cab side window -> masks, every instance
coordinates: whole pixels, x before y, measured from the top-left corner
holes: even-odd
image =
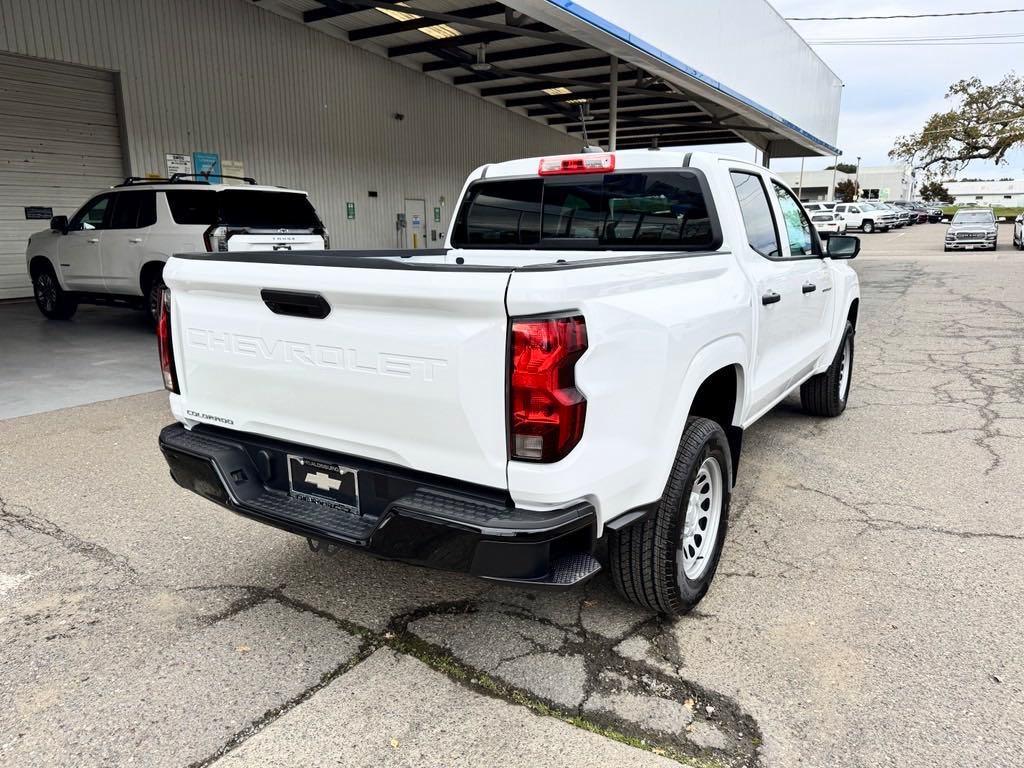
[[[733,171],[730,174],[737,196],[745,229],[750,247],[763,256],[774,259],[778,258],[782,255],[774,217],[766,190],[760,176],[751,172]]]
[[[782,214],[784,224],[790,246],[790,255],[795,258],[819,255],[819,247],[816,241],[811,224],[795,197],[787,189],[776,182],[772,180],[772,186],[778,199]]]
[[[107,228],[109,214],[112,195],[105,194],[91,200],[75,215],[68,227],[68,231],[87,230],[98,230]]]

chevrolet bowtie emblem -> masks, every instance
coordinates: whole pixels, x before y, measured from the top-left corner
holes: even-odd
[[[310,472],[306,474],[305,482],[315,485],[320,490],[325,491],[338,490],[341,485],[341,480],[332,478],[322,472]]]

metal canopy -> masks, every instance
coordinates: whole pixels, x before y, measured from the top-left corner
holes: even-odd
[[[380,0],[275,0],[304,23],[385,56],[579,138],[603,145],[619,148],[722,143],[747,141],[775,156],[831,154],[837,150],[775,117],[751,108],[752,103],[725,92],[710,92],[705,84],[682,77],[665,77],[665,69],[642,50],[602,43],[602,35],[591,29],[584,35],[554,28],[560,8],[544,9],[549,23],[530,17],[505,3],[474,0],[408,0],[399,3]]]

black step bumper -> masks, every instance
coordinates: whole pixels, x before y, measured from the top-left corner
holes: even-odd
[[[159,444],[177,484],[239,514],[311,539],[361,549],[379,557],[536,587],[565,588],[584,582],[601,569],[593,555],[595,524],[594,507],[581,503],[557,510],[540,512],[514,508],[504,491],[472,485],[262,437],[201,425],[189,431],[177,422],[161,430]],[[287,457],[291,454],[357,469],[361,514],[357,515],[291,496],[288,492]]]

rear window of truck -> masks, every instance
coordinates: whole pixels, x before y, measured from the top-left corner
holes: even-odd
[[[453,240],[455,247],[508,248],[518,247],[694,249],[715,248],[716,236],[705,194],[696,174],[685,171],[651,171],[520,179],[500,179],[476,182],[469,189],[456,218]]]
[[[176,223],[186,225],[215,225],[252,229],[315,229],[322,226],[312,205],[303,193],[240,189],[236,190],[171,190],[166,193],[172,216]]]

